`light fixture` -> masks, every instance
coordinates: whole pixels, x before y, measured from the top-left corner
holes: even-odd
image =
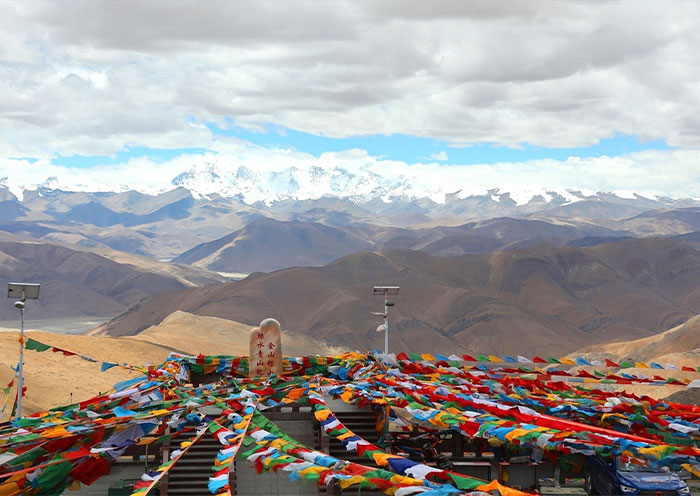
[[[24,386],[23,367],[24,333],[24,315],[25,301],[28,299],[38,299],[39,296],[40,284],[34,283],[20,283],[10,282],[8,285],[8,298],[16,299],[14,306],[20,310],[21,321],[20,334],[20,354],[17,372],[18,383],[17,396],[17,409],[16,418],[22,417],[22,399]]]
[[[384,363],[388,366],[388,338],[389,328],[388,311],[389,307],[392,307],[396,304],[393,302],[389,302],[387,298],[389,296],[395,296],[399,294],[400,286],[374,286],[372,292],[372,296],[384,296],[384,313],[372,312],[370,313],[383,316],[384,323],[377,328],[378,332],[384,331],[385,335],[384,338]]]

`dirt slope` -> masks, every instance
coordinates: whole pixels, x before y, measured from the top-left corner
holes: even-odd
[[[700,314],[678,326],[658,334],[637,340],[618,342],[610,342],[591,346],[580,350],[577,354],[595,357],[601,357],[615,359],[629,359],[637,361],[654,361],[664,365],[665,361],[679,365],[700,365]]]
[[[176,311],[158,324],[129,339],[167,346],[188,353],[249,355],[249,337],[251,326],[237,322],[219,318],[199,316],[180,311]],[[282,338],[283,355],[298,356],[313,354],[332,355],[345,351],[338,347],[327,346],[306,336],[292,335],[283,331]]]
[[[47,409],[59,405],[69,404],[72,396],[74,402],[81,401],[107,390],[115,383],[138,375],[121,368],[116,367],[100,373],[100,363],[92,363],[73,356],[66,357],[62,354],[48,351],[42,353],[26,350],[24,370],[27,389],[23,410],[25,414]],[[42,332],[29,332],[25,335],[47,344],[83,354],[102,361],[125,363],[137,365],[162,363],[171,351],[167,347],[144,342],[137,342],[132,339],[67,335]],[[14,374],[10,367],[17,366],[19,353],[18,332],[1,332],[0,337],[0,383],[4,389]],[[0,402],[4,403],[5,395],[0,392]]]
[[[697,368],[700,364],[700,314],[680,325],[661,333],[641,339],[628,341],[613,341],[587,347],[571,354],[572,357],[582,356],[590,360],[595,359],[601,360],[610,359],[618,363],[623,360],[644,362],[648,363],[656,362],[663,366],[670,363],[679,367],[686,366]],[[700,400],[700,390],[675,386],[628,386],[623,389],[638,394],[642,394],[657,398],[664,398],[669,397],[669,401],[698,404]],[[700,379],[700,373],[671,370],[648,369],[622,369],[625,371],[650,377],[657,375],[666,378],[673,377],[680,380],[687,379],[691,380]]]
[[[162,363],[172,350],[188,354],[219,354],[248,355],[248,337],[251,326],[216,318],[197,316],[183,312],[176,312],[161,323],[134,337],[115,338],[106,336],[57,334],[44,332],[27,332],[26,336],[50,345],[76,352],[103,361],[138,365]],[[117,367],[100,373],[100,363],[92,363],[73,356],[65,357],[61,353],[29,351],[25,351],[25,372],[27,391],[24,412],[30,413],[69,403],[73,392],[73,400],[77,402],[106,391],[115,383],[139,375]],[[11,381],[13,374],[12,368],[18,363],[18,332],[0,332],[0,384],[3,388]],[[284,333],[282,337],[283,353],[287,355],[306,355],[311,354],[332,355],[345,351],[339,348],[330,347],[303,336],[296,336]],[[6,398],[0,393],[0,410]]]

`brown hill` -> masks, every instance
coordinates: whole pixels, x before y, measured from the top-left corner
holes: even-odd
[[[220,354],[249,355],[249,337],[251,326],[237,322],[214,317],[199,316],[180,311],[177,311],[167,317],[160,323],[147,329],[131,339],[159,345],[166,345],[184,353],[197,354],[201,353],[215,355]],[[328,346],[321,342],[302,335],[294,335],[282,332],[282,347],[284,355],[299,356],[311,354],[328,355],[333,355],[345,352],[344,348]]]
[[[198,245],[177,257],[172,261],[225,272],[240,272],[269,271],[294,266],[316,266],[323,265],[340,257],[369,247],[371,243],[345,230],[313,222],[289,221],[285,222],[260,217],[241,229],[219,239]]]
[[[380,309],[382,301],[369,295],[373,284],[400,284],[401,294],[391,312],[391,349],[395,350],[440,352],[543,353],[563,354],[596,342],[642,338],[677,325],[700,312],[700,253],[679,241],[664,239],[640,239],[584,248],[539,245],[526,250],[445,258],[412,251],[394,251],[383,254],[360,252],[319,268],[292,268],[268,274],[255,274],[239,282],[160,295],[140,303],[104,326],[104,332],[111,335],[134,335],[179,310],[256,325],[265,316],[277,317],[286,329],[335,344],[362,349],[382,347],[382,336],[374,331],[380,322],[369,313]]]
[[[248,355],[248,337],[251,326],[218,318],[197,316],[183,312],[175,312],[158,325],[148,329],[136,337],[115,338],[104,336],[67,335],[42,332],[27,332],[26,335],[47,344],[83,354],[102,361],[124,363],[135,365],[156,364],[163,362],[171,351],[193,354],[225,354]],[[138,375],[117,367],[100,373],[100,365],[82,360],[76,357],[64,357],[61,353],[25,351],[25,382],[28,388],[24,412],[30,413],[69,403],[73,392],[73,401],[81,401],[108,390],[115,383]],[[346,350],[335,347],[330,347],[307,337],[282,333],[283,354],[299,356],[307,354],[336,355]],[[17,332],[0,332],[0,384],[8,384],[13,376],[10,366],[16,366],[18,359]],[[0,392],[0,408],[5,397]]]
[[[0,280],[41,283],[41,298],[32,304],[28,313],[32,319],[59,318],[68,316],[117,314],[144,298],[165,291],[175,291],[198,285],[220,282],[224,279],[217,275],[200,270],[158,262],[140,257],[111,250],[103,256],[82,249],[74,249],[61,245],[36,242],[0,241]],[[0,320],[17,319],[17,312],[9,299],[0,306]]]
[[[554,222],[527,219],[499,218],[453,226],[436,226],[431,228],[409,229],[369,224],[353,223],[331,226],[316,222],[284,221],[261,217],[254,220],[241,229],[215,240],[202,243],[176,257],[173,261],[228,273],[250,273],[256,271],[266,272],[294,266],[320,266],[359,250],[370,249],[384,252],[396,249],[420,250],[435,256],[455,256],[471,253],[487,253],[497,250],[525,248],[546,241],[563,245],[580,238],[605,240],[606,235],[620,237],[621,233],[583,221],[559,219]]]
[[[609,358],[613,360],[627,359],[646,362],[655,361],[663,365],[667,362],[679,365],[697,365],[700,361],[700,315],[691,318],[682,324],[659,334],[631,341],[617,342],[609,342],[590,346],[578,351],[578,355],[585,355],[595,358]]]
[[[700,249],[700,231],[690,232],[685,234],[674,236],[673,238],[684,242],[697,249]]]
[[[580,238],[589,237],[621,236],[625,234],[586,221],[567,219],[557,219],[539,220],[502,217],[455,226],[438,226],[431,229],[403,230],[383,243],[381,247],[382,251],[394,249],[403,249],[420,250],[435,256],[456,256],[471,253],[486,253],[497,250],[520,249],[528,247],[544,242],[550,242],[563,245]]]
[[[23,410],[25,414],[42,411],[55,406],[69,404],[72,396],[74,402],[82,401],[108,390],[117,382],[137,376],[139,374],[117,367],[112,368],[104,372],[100,372],[100,364],[93,363],[74,357],[65,357],[62,353],[26,351],[24,368],[27,391]],[[48,344],[86,355],[102,361],[124,363],[138,365],[162,363],[171,351],[168,347],[124,338],[93,337],[87,336],[58,334],[42,332],[27,332],[27,336]],[[10,366],[16,366],[18,361],[18,332],[0,332],[0,348],[3,352],[0,356],[0,380],[4,388],[12,378],[13,372]],[[4,401],[4,395],[0,394],[0,401]]]
[[[620,223],[621,227],[640,236],[646,236],[675,235],[684,234],[700,230],[700,208],[696,207],[681,208],[654,210],[647,211],[625,220]]]
[[[691,318],[680,325],[661,333],[644,338],[628,341],[615,341],[589,346],[572,354],[572,356],[583,356],[590,360],[599,360],[610,359],[618,363],[623,360],[647,362],[656,362],[665,367],[666,364],[673,364],[679,367],[688,366],[695,368],[700,364],[700,315]],[[625,386],[627,391],[659,398],[668,397],[670,401],[700,404],[700,392],[696,389],[673,386],[637,386]],[[649,377],[656,375],[666,378],[671,377],[678,379],[694,380],[700,378],[700,374],[692,372],[653,369],[648,371],[643,369],[628,370],[637,374],[641,373]]]

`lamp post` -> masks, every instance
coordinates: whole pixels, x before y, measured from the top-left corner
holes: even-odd
[[[10,282],[8,285],[8,298],[18,299],[13,305],[20,310],[21,323],[20,332],[20,354],[17,375],[18,380],[17,409],[16,418],[22,417],[22,399],[24,386],[23,367],[24,333],[24,309],[26,299],[38,299],[39,293],[40,285],[35,283],[16,283]]]
[[[383,327],[385,332],[384,341],[384,363],[388,365],[388,334],[389,330],[388,309],[396,304],[387,300],[389,295],[394,296],[399,294],[400,286],[373,286],[372,296],[384,296],[384,311],[382,315],[384,322],[378,329],[379,331]],[[373,312],[375,314],[379,313]]]

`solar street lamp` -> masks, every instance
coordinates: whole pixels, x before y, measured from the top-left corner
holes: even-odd
[[[384,360],[385,364],[388,364],[388,334],[389,330],[388,309],[396,304],[396,303],[388,301],[388,296],[395,296],[399,294],[400,286],[373,286],[372,296],[384,296],[384,313],[371,312],[376,315],[381,315],[385,322],[377,328],[378,332],[384,329]]]
[[[22,400],[24,384],[23,371],[24,330],[24,311],[26,299],[38,299],[39,293],[40,285],[35,283],[18,283],[10,282],[8,285],[8,298],[18,299],[13,305],[20,310],[21,322],[20,333],[21,337],[20,342],[20,354],[17,375],[18,380],[17,407],[17,412],[16,417],[19,418],[22,416]]]

